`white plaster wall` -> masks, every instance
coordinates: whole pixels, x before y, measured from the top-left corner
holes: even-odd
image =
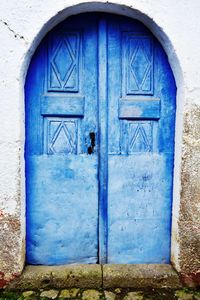
[[[24,259],[25,218],[24,207],[25,202],[24,191],[24,162],[23,158],[24,132],[24,106],[23,87],[26,73],[31,56],[40,41],[47,31],[69,15],[84,11],[98,10],[124,14],[140,19],[148,26],[161,42],[166,51],[175,76],[178,89],[177,102],[176,147],[174,195],[173,220],[172,249],[172,260],[178,271],[181,271],[180,226],[179,222],[181,218],[179,214],[180,208],[180,192],[183,188],[183,178],[180,182],[183,159],[192,159],[187,154],[187,141],[182,139],[182,132],[186,135],[188,134],[184,119],[193,105],[200,106],[200,0],[116,0],[111,3],[104,1],[84,1],[80,2],[76,0],[0,0],[0,35],[1,39],[0,50],[0,112],[1,116],[0,137],[0,237],[4,244],[1,243],[0,258],[0,284],[20,273],[23,267]],[[195,204],[195,218],[200,218],[200,205]],[[200,141],[198,136],[196,140],[195,132],[192,136],[193,141]],[[197,219],[191,221],[198,228]],[[197,179],[194,172],[194,181],[197,185]],[[200,149],[200,142],[196,147]],[[184,149],[184,158],[181,154]]]

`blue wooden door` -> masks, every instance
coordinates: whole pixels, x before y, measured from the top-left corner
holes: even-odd
[[[170,263],[170,238],[173,172],[174,144],[175,110],[175,101],[176,89],[173,75],[166,56],[161,46],[145,26],[138,22],[118,17],[113,17],[108,24],[108,108],[108,169],[107,228],[108,232],[107,247],[107,262],[112,263]]]
[[[41,44],[31,63],[26,84],[26,179],[27,197],[27,263],[36,264],[93,263],[97,262],[98,252],[98,145],[96,141],[98,133],[97,82],[97,35],[95,25],[95,18],[86,19],[80,16],[77,21],[75,17],[61,24],[50,33]]]
[[[33,264],[98,263],[168,263],[170,258],[170,239],[174,138],[175,106],[175,84],[167,58],[161,46],[144,25],[136,21],[123,17],[93,13],[71,17],[52,30],[42,42],[32,60],[26,80],[26,153],[27,237],[27,262]]]

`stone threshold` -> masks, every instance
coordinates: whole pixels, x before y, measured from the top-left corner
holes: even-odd
[[[159,264],[138,265],[118,264],[108,264],[104,265],[92,264],[83,264],[81,265],[44,266],[34,266],[30,265],[26,266],[21,276],[15,280],[11,282],[7,288],[7,290],[17,290],[21,291],[53,288],[57,289],[70,288],[89,288],[102,289],[125,288],[133,288],[137,289],[144,288],[156,288],[160,289],[164,288],[173,289],[181,288],[182,285],[178,275],[171,265]]]

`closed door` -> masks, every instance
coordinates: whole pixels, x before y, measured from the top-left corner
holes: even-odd
[[[92,13],[74,16],[66,20],[51,31],[38,48],[31,62],[26,81],[26,153],[27,239],[27,262],[33,264],[98,263],[168,263],[170,258],[170,239],[173,169],[175,106],[175,96],[176,90],[173,76],[166,55],[158,42],[144,25],[137,21],[118,16]]]

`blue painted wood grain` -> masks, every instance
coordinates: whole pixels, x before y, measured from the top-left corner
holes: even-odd
[[[128,100],[123,100],[119,101],[119,118],[124,119],[159,119],[160,117],[160,109],[161,103],[160,99],[156,99],[152,99]]]
[[[99,207],[99,262],[103,264],[107,262],[107,192],[108,188],[107,184],[108,174],[108,161],[107,157],[108,149],[108,126],[107,113],[108,109],[107,92],[107,23],[105,19],[101,19],[99,22],[99,30],[98,34],[99,38],[99,49],[98,53],[99,69],[98,71],[99,75],[99,83],[98,81],[99,89],[99,145]]]
[[[30,156],[27,165],[27,171],[29,175],[27,179],[27,196],[29,200],[27,215],[28,220],[27,233],[27,244],[28,262],[34,264],[46,264],[50,265],[55,264],[76,263],[97,263],[97,250],[98,246],[97,233],[97,222],[98,200],[96,195],[98,194],[97,169],[98,160],[96,156],[78,155],[75,160],[74,155],[62,156],[52,155]]]
[[[31,264],[101,263],[170,263],[171,213],[172,201],[176,87],[166,54],[159,43],[147,28],[141,22],[120,16],[94,13],[88,13],[70,17],[54,28],[41,43],[32,60],[26,80],[26,141],[25,154],[26,162],[27,234],[27,262]]]
[[[42,97],[41,102],[41,114],[43,115],[66,116],[84,116],[84,107],[85,101],[84,97],[78,96],[79,97],[71,96],[72,97],[68,96],[65,97],[59,96],[59,102],[58,100],[58,96],[54,95],[56,96],[46,96]]]

